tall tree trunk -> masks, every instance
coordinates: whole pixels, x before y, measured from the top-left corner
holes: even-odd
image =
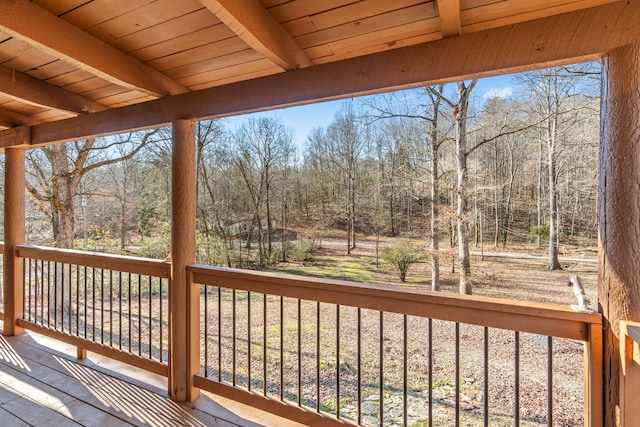
[[[543,149],[542,140],[539,144],[538,156],[537,197],[537,246],[540,247],[541,245],[541,227],[543,223],[542,214],[542,195],[543,189],[542,187],[543,183],[542,172],[543,166],[542,168]]]
[[[549,203],[549,256],[547,269],[552,270],[558,270],[562,269],[558,259],[558,243],[559,239],[558,232],[558,204],[556,162],[555,148],[556,144],[557,114],[550,117],[550,122],[547,133],[548,155]]]
[[[432,291],[440,291],[440,269],[439,244],[440,234],[438,230],[438,218],[439,212],[438,205],[440,196],[439,191],[439,140],[438,125],[440,118],[440,107],[442,100],[443,85],[427,89],[430,95],[432,115],[430,123],[430,132],[431,168],[430,209],[430,234],[431,262],[432,275],[431,286]]]
[[[433,115],[430,132],[431,144],[431,177],[430,226],[431,262],[432,275],[431,286],[432,291],[440,291],[439,247],[439,239],[438,226],[437,222],[439,213],[438,207],[439,191],[439,164],[438,153],[439,149],[438,132],[438,121],[440,98],[434,98],[432,103],[433,109]],[[442,90],[442,86],[440,86],[440,93]]]
[[[468,103],[470,94],[477,81],[473,80],[468,86],[463,82],[458,82],[459,103],[454,111],[456,122],[457,137],[456,142],[457,178],[457,207],[456,211],[458,239],[460,276],[459,287],[460,294],[472,294],[472,287],[469,276],[471,271],[470,264],[470,256],[468,238],[468,207],[466,191],[467,187],[467,134],[466,129],[467,123]]]

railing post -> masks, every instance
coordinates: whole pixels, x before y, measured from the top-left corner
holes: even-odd
[[[599,250],[598,304],[603,317],[604,367],[604,423],[606,427],[618,425],[619,397],[620,341],[619,325],[622,320],[640,321],[640,258],[637,254],[640,250],[640,234],[637,229],[640,218],[640,206],[637,202],[640,195],[637,183],[640,179],[640,159],[638,152],[640,141],[640,43],[617,48],[609,52],[603,61],[602,78],[600,164],[598,208]]]
[[[622,426],[636,426],[640,424],[640,413],[637,408],[640,408],[640,342],[636,341],[640,335],[640,323],[632,322],[620,321],[620,355],[621,359],[620,380],[620,420]],[[632,330],[636,336],[634,340],[631,337]]]
[[[170,293],[170,325],[169,392],[173,399],[178,401],[193,400],[198,396],[199,389],[193,387],[193,375],[199,370],[199,364],[194,365],[194,357],[190,354],[191,344],[198,336],[191,336],[192,331],[198,331],[191,318],[190,301],[193,295],[187,273],[187,266],[195,263],[195,207],[196,201],[195,134],[193,120],[174,120],[172,124],[173,145],[172,154],[172,190],[171,255],[172,263]]]
[[[598,324],[588,324],[588,341],[584,343],[584,427],[601,427],[604,421],[603,414],[603,356],[602,325]]]
[[[15,256],[14,247],[25,242],[25,181],[24,148],[5,148],[5,181],[4,232],[4,327],[3,331],[4,335],[19,335],[25,330],[16,325],[16,320],[22,316],[23,310],[23,266],[22,259]]]

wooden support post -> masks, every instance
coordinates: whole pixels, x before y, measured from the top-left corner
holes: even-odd
[[[77,346],[76,351],[77,351],[76,355],[77,359],[82,360],[86,359],[87,357],[87,350],[84,348],[80,346]]]
[[[23,315],[23,268],[22,259],[17,259],[14,255],[14,245],[25,244],[25,181],[24,148],[5,148],[5,186],[4,227],[4,325],[3,331],[4,335],[20,335],[24,330],[16,324],[16,320]]]
[[[636,426],[640,425],[640,396],[640,323],[621,321],[620,327],[621,331],[620,348],[621,365],[620,374],[620,403],[621,425],[626,426]]]
[[[585,343],[584,356],[584,427],[601,427],[603,422],[603,371],[602,348],[602,325],[598,324],[588,324],[589,329],[588,333],[589,341]]]
[[[199,315],[191,310],[191,299],[198,298],[198,292],[191,289],[186,267],[195,262],[195,214],[196,194],[195,145],[194,123],[189,120],[174,120],[173,125],[172,179],[172,208],[171,247],[172,271],[170,295],[170,310],[171,332],[169,375],[169,391],[173,399],[178,401],[193,400],[198,397],[198,389],[193,386],[193,376],[199,369]],[[195,347],[196,355],[192,354]]]
[[[601,143],[598,211],[599,233],[599,277],[598,284],[599,308],[603,316],[604,374],[603,396],[604,400],[604,426],[621,426],[619,386],[620,355],[619,350],[620,320],[640,320],[640,234],[639,229],[640,219],[640,45],[629,45],[612,50],[603,61],[603,75],[601,113]]]

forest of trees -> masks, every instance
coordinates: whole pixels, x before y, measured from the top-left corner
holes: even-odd
[[[535,244],[549,248],[548,269],[559,269],[558,248],[562,245],[591,245],[597,236],[596,211],[599,131],[599,65],[591,63],[524,73],[513,77],[518,96],[490,98],[481,103],[474,91],[477,81],[422,88],[345,101],[329,126],[312,129],[303,147],[297,146],[293,128],[274,116],[253,116],[233,128],[223,119],[197,123],[197,238],[199,263],[245,268],[262,267],[297,257],[331,231],[341,230],[348,253],[358,246],[358,235],[412,238],[423,242],[431,257],[432,289],[437,290],[441,248],[456,248],[459,264],[461,293],[471,293],[469,248],[480,244],[506,247],[514,242]],[[158,129],[35,149],[27,152],[27,231],[29,243],[129,253],[159,258],[169,256],[171,130]]]

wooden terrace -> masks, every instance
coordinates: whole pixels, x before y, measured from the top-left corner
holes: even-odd
[[[111,426],[209,426],[218,427],[299,426],[299,424],[209,393],[204,393],[194,402],[174,402],[166,391],[166,378],[96,354],[92,355],[90,360],[77,360],[76,347],[32,332],[17,336],[0,338],[0,418],[3,426]]]
[[[241,0],[0,0],[0,148],[4,150],[4,317],[2,346],[3,409],[24,420],[55,405],[83,418],[86,412],[70,410],[83,395],[97,412],[90,417],[141,422],[155,407],[207,424],[205,411],[187,409],[211,397],[202,390],[308,425],[434,424],[440,416],[448,422],[492,425],[499,415],[509,424],[553,425],[566,414],[558,412],[557,380],[568,374],[561,367],[584,365],[579,422],[587,426],[639,426],[637,408],[640,391],[637,323],[640,319],[640,207],[640,155],[640,0]],[[195,265],[195,123],[200,120],[595,60],[603,60],[599,202],[599,314],[575,313],[565,308],[228,270]],[[172,198],[171,263],[30,246],[25,237],[25,151],[58,143],[172,125]],[[527,392],[526,352],[532,342],[548,355],[547,369],[539,369],[536,386],[544,397],[535,408],[521,407],[520,395]],[[433,336],[444,323],[448,326],[447,355],[450,395],[438,397],[433,385],[441,365],[432,351]],[[123,382],[95,367],[110,365],[109,358],[166,378],[166,383],[131,377]],[[491,349],[511,349],[509,390],[489,394],[497,360]],[[465,381],[465,334],[477,334],[481,356],[473,381]],[[36,351],[29,330],[75,347],[77,363],[55,350]],[[74,374],[87,381],[71,399],[47,389],[58,380],[81,384]],[[103,380],[123,397],[104,404],[109,396],[90,393]],[[141,403],[137,393],[155,389],[143,411],[108,405]],[[578,360],[555,364],[559,347]],[[168,425],[163,411],[147,423]],[[412,387],[410,379],[425,378],[426,387]],[[281,425],[257,414],[257,423]],[[46,383],[28,370],[52,377]],[[425,419],[411,419],[419,406]],[[410,335],[416,321],[421,336]],[[360,345],[374,350],[363,356]],[[330,325],[329,337],[320,333]]]

